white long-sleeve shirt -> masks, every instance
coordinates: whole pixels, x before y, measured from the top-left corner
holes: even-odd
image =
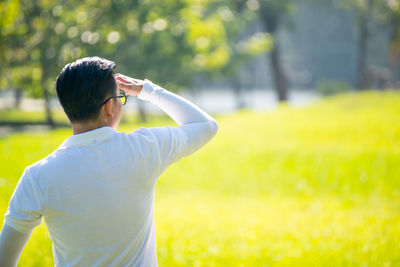
[[[205,145],[217,133],[218,125],[212,117],[185,99],[146,80],[138,99],[149,101],[162,109],[178,123],[178,127],[141,128],[131,133],[118,132],[108,127],[101,128],[69,137],[60,147],[47,157],[26,168],[12,196],[8,210],[5,216],[5,226],[0,237],[0,250],[7,240],[8,232],[12,229],[24,234],[27,239],[35,226],[39,225],[43,217],[49,231],[53,246],[53,258],[56,266],[157,266],[156,253],[156,243],[154,227],[154,190],[157,179],[168,166],[181,158],[189,155]]]

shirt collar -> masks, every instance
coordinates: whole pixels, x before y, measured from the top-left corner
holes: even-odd
[[[99,128],[90,131],[74,135],[71,136],[64,141],[59,148],[61,148],[61,149],[79,145],[90,142],[94,142],[104,140],[110,137],[114,134],[118,132],[117,131],[107,126]]]

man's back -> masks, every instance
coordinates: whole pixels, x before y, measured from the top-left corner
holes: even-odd
[[[186,100],[146,80],[141,88],[140,99],[149,101],[162,109],[178,123],[179,127],[170,127],[142,128],[129,134],[117,132],[115,128],[119,121],[120,106],[113,106],[109,100],[116,96],[109,97],[103,102],[102,117],[90,123],[94,124],[117,114],[113,124],[114,129],[107,126],[92,128],[69,137],[59,148],[46,158],[26,168],[11,198],[0,239],[0,260],[7,266],[14,265],[33,228],[44,218],[53,242],[53,255],[56,266],[157,266],[154,224],[154,190],[157,179],[168,166],[183,157],[191,154],[206,144],[217,132],[219,124],[207,114]],[[74,131],[90,127],[82,123],[73,125]],[[120,86],[130,88],[128,78]]]
[[[45,219],[53,244],[55,263],[62,265],[127,265],[131,262],[143,263],[147,266],[156,261],[155,252],[154,219],[153,213],[154,191],[154,185],[160,169],[157,145],[151,135],[151,129],[141,129],[135,133],[129,134],[119,133],[107,126],[90,132],[72,136],[53,153],[44,159],[29,167],[25,172],[19,186],[34,187],[35,194],[26,195],[26,200],[20,200],[36,206]],[[23,227],[13,223],[13,219],[8,216],[7,220],[14,228]],[[12,211],[11,214],[18,214],[18,211]],[[33,210],[34,206],[25,208]]]

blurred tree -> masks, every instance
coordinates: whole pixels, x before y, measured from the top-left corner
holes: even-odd
[[[220,26],[225,36],[224,40],[219,40],[222,49],[219,50],[225,54],[223,64],[206,64],[213,61],[214,54],[206,52],[210,48],[209,40],[215,39],[208,31],[204,31],[200,34],[194,37],[196,50],[198,54],[195,59],[195,65],[196,75],[198,75],[216,80],[228,78],[232,85],[236,101],[236,108],[240,109],[246,106],[242,92],[242,82],[239,76],[240,67],[249,62],[255,57],[263,53],[270,51],[272,46],[272,39],[270,34],[259,32],[245,35],[244,32],[254,21],[257,17],[257,14],[247,6],[245,1],[241,0],[228,1],[222,0],[209,2],[207,9],[210,10],[206,16],[212,15],[216,21],[219,21]],[[197,19],[204,20],[204,16],[198,16]]]
[[[19,2],[18,0],[7,0],[0,2],[0,34],[0,48],[0,61],[3,62],[6,58],[6,52],[7,50],[5,44],[5,40],[7,35],[10,31],[10,29],[17,17],[18,16]],[[4,69],[4,64],[0,64],[0,72],[3,67]]]
[[[258,17],[258,15],[252,7],[246,4],[248,2],[241,0],[235,0],[233,1],[228,1],[224,7],[220,8],[221,19],[228,24],[227,31],[228,37],[227,39],[229,48],[231,52],[231,57],[229,63],[218,73],[230,78],[236,101],[236,108],[241,109],[246,107],[246,102],[244,101],[243,88],[243,84],[242,77],[240,77],[240,67],[249,62],[255,57],[263,53],[271,51],[273,45],[273,41],[270,34],[263,32],[257,32],[248,36],[244,36],[244,32]],[[227,9],[232,15],[228,16]]]
[[[50,103],[50,89],[55,87],[52,83],[60,70],[66,63],[84,56],[99,56],[111,59],[117,63],[117,71],[141,78],[153,79],[163,86],[173,90],[191,85],[195,76],[200,74],[211,76],[223,72],[229,73],[242,62],[235,57],[240,53],[249,56],[265,51],[269,36],[260,34],[235,47],[230,40],[240,33],[242,16],[237,16],[229,6],[229,1],[224,0],[206,1],[170,0],[166,1],[158,0],[103,0],[73,1],[8,0],[7,7],[15,11],[12,19],[3,17],[1,24],[7,25],[0,31],[1,45],[5,52],[1,54],[3,60],[1,64],[5,75],[1,78],[3,83],[11,84],[15,87],[24,89],[36,96],[44,97],[46,104],[47,123],[53,124]]]
[[[400,52],[400,0],[384,0],[387,6],[389,11],[389,15],[387,17],[388,24],[391,32],[390,36],[389,61],[392,70],[392,74],[395,78],[398,67],[398,64]]]
[[[7,58],[7,48],[5,45],[5,40],[11,26],[17,17],[18,16],[19,2],[18,0],[9,0],[7,1],[0,2],[0,33],[4,32],[4,34],[0,34],[0,62],[5,62]],[[15,108],[19,108],[21,96],[21,91],[19,88],[15,90],[16,94],[16,100],[14,104]],[[5,83],[6,79],[0,79],[0,90],[4,89],[9,85]],[[0,64],[0,77],[4,77],[4,70],[5,64]]]
[[[350,12],[355,18],[358,34],[357,55],[357,89],[362,90],[369,88],[372,84],[372,76],[368,69],[368,54],[367,54],[370,38],[373,33],[372,30],[375,25],[386,25],[391,15],[391,8],[398,0],[340,0],[339,5]]]
[[[357,27],[358,34],[357,55],[357,83],[356,85],[358,89],[363,90],[369,87],[367,67],[367,54],[368,44],[370,37],[370,28],[373,21],[372,12],[373,8],[374,0],[341,0],[341,6],[348,10],[355,15],[355,20]]]
[[[66,61],[62,53],[59,53],[65,45],[65,38],[59,38],[57,31],[59,27],[58,20],[63,11],[61,5],[57,5],[57,2],[32,0],[33,1],[19,1],[19,4],[15,4],[18,14],[15,19],[9,26],[2,29],[1,33],[3,44],[5,50],[4,55],[2,83],[17,88],[22,88],[28,91],[32,96],[39,97],[44,97],[45,102],[46,120],[49,125],[54,125],[50,103],[50,90],[53,86],[52,82],[54,79],[60,67]]]
[[[81,50],[86,55],[100,55],[114,60],[118,66],[117,70],[139,78],[148,78],[171,90],[175,90],[191,85],[195,75],[201,72],[208,72],[217,71],[228,63],[230,58],[226,43],[227,38],[225,27],[218,15],[218,10],[211,8],[213,2],[203,1],[183,1],[175,0],[165,1],[157,0],[149,1],[145,0],[139,1],[98,1],[94,0],[87,3],[82,10],[76,11],[77,21],[88,21],[74,26],[80,34]],[[145,112],[138,101],[140,118],[145,121]]]
[[[294,9],[294,2],[291,0],[247,0],[246,3],[247,7],[252,10],[257,11],[262,22],[266,32],[270,34],[273,38],[273,46],[270,52],[270,64],[273,75],[274,86],[277,92],[279,101],[288,101],[288,83],[287,76],[282,65],[280,53],[280,48],[277,36],[278,29]]]

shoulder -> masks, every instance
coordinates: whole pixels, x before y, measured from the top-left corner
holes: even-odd
[[[129,138],[131,138],[135,139],[139,141],[148,142],[157,142],[157,132],[156,128],[152,128],[140,127],[140,128],[128,134]]]
[[[129,134],[142,138],[155,138],[155,132],[157,132],[157,128],[158,129],[163,127],[156,127],[150,128],[144,127],[140,127],[140,128],[136,130]]]
[[[24,171],[24,174],[28,176],[32,179],[39,183],[41,182],[41,179],[45,176],[42,174],[53,174],[58,172],[61,163],[62,165],[63,161],[63,160],[66,149],[58,149],[53,152],[44,158],[26,167]]]
[[[159,145],[166,142],[169,143],[175,140],[180,140],[184,141],[188,138],[187,137],[184,130],[180,127],[164,126],[166,127],[156,127],[148,128],[142,127],[131,134],[135,134],[138,138],[153,142]]]

